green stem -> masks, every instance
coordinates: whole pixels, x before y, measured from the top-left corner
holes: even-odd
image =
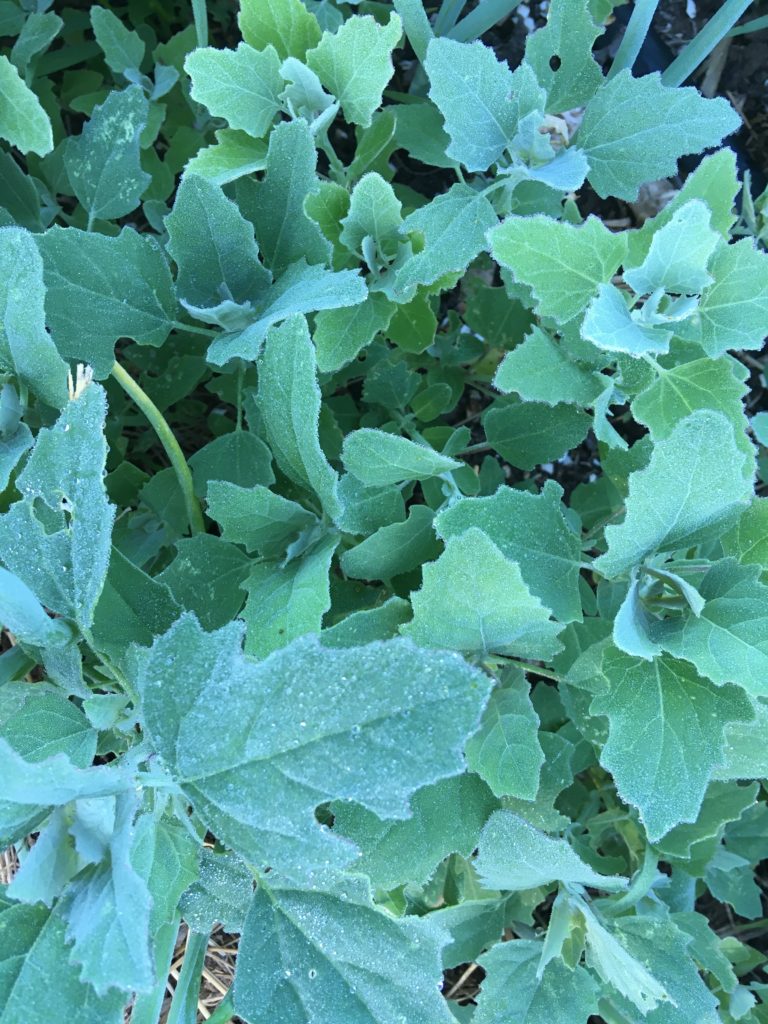
[[[455,453],[455,457],[460,457],[472,454],[495,450],[493,446],[486,442],[471,445]]]
[[[660,0],[635,0],[634,7],[623,37],[607,77],[609,80],[617,75],[621,70],[632,69],[642,46],[645,40],[658,4]]]
[[[434,29],[435,35],[444,35],[453,29],[458,19],[465,4],[465,0],[443,0],[434,24]]]
[[[210,933],[201,933],[190,930],[179,980],[175,988],[166,1024],[194,1024],[197,1018],[196,1011],[201,978]]]
[[[194,22],[198,47],[206,47],[208,43],[208,26],[207,19],[206,0],[192,0],[192,6]]]
[[[732,37],[762,30],[768,28],[768,15],[753,19],[740,26],[734,28],[727,34]]]
[[[182,451],[165,418],[151,399],[121,365],[116,362],[111,371],[114,378],[142,411],[154,429],[170,461],[183,495],[191,533],[196,534],[205,532],[205,526],[199,502],[194,493],[192,475]]]
[[[208,1024],[230,1024],[235,1012],[230,990],[208,1020]]]
[[[189,324],[178,321],[174,321],[172,325],[175,330],[199,334],[208,337],[216,337],[220,332],[212,328],[208,328],[196,325]]]
[[[244,360],[238,360],[237,379],[236,404],[236,429],[238,432],[242,431],[243,425],[243,390],[245,370],[245,364]]]
[[[480,0],[479,4],[460,21],[448,34],[449,38],[464,42],[473,41],[506,17],[518,6],[521,0]]]
[[[713,15],[702,29],[686,46],[662,74],[662,84],[669,86],[680,86],[712,52],[723,37],[732,29],[736,22],[751,4],[753,0],[726,0],[717,12]]]
[[[419,60],[423,65],[426,55],[427,48],[433,36],[433,31],[425,12],[422,0],[393,0],[393,4],[402,21],[404,32]]]

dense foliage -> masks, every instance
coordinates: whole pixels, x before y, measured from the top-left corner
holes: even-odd
[[[606,75],[591,52],[613,5],[607,0],[556,0],[514,70],[483,43],[448,0],[431,24],[419,0],[342,5],[332,0],[242,0],[237,25],[227,3],[195,4],[195,14],[146,0],[85,10],[0,1],[0,136],[0,618],[7,639],[0,660],[0,846],[15,844],[21,867],[0,895],[0,1024],[117,1024],[133,1000],[132,1024],[156,1024],[181,919],[192,931],[170,1019],[193,1022],[203,949],[215,922],[241,935],[235,983],[219,1019],[306,1024],[556,1024],[700,1024],[768,1022],[758,951],[721,923],[763,915],[754,869],[767,850],[768,814],[760,780],[768,774],[768,500],[755,496],[765,473],[766,414],[748,420],[744,404],[768,323],[768,257],[750,236],[735,239],[736,158],[722,143],[740,124],[729,103],[615,65]],[[669,205],[639,228],[621,230],[583,212],[585,199],[634,201],[642,184],[675,173],[678,157],[710,150]],[[443,971],[478,962],[476,1005],[443,998]]]

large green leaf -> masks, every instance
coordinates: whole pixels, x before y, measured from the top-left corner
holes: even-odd
[[[243,41],[235,50],[207,48],[196,48],[185,60],[185,69],[192,80],[191,93],[193,99],[205,105],[214,117],[224,118],[232,129],[239,129],[258,139],[267,134],[281,106],[280,94],[285,85],[280,73],[280,56],[271,44],[259,52]]]
[[[416,569],[424,562],[430,561],[440,553],[440,546],[433,529],[434,512],[424,504],[411,507],[407,521],[382,527],[359,544],[343,553],[340,560],[341,567],[346,575],[359,579],[374,580],[378,579],[387,580],[396,575]]]
[[[736,442],[732,425],[719,411],[697,410],[679,422],[666,438],[655,444],[648,467],[631,474],[624,521],[619,525],[608,526],[605,531],[608,550],[595,561],[595,569],[609,578],[620,576],[654,552],[684,548],[721,533],[734,522],[752,494],[752,484],[744,469],[749,463]]]
[[[315,515],[295,502],[289,500],[263,486],[241,487],[227,481],[211,481],[207,490],[207,513],[220,524],[223,538],[228,541],[243,545],[248,552],[255,551],[259,554],[268,557],[281,554],[296,534],[316,522]]]
[[[590,18],[587,0],[552,0],[549,7],[546,26],[530,34],[526,43],[525,56],[535,72],[538,80],[547,92],[546,111],[560,113],[586,105],[602,82],[602,72],[592,53],[594,42],[603,30]]]
[[[89,214],[89,224],[95,219],[117,219],[135,210],[152,177],[142,169],[140,161],[140,134],[146,125],[149,114],[149,105],[141,86],[133,85],[121,92],[111,92],[103,104],[97,107],[79,137],[69,139],[64,156],[64,162],[69,180],[76,195]]]
[[[260,51],[272,45],[283,59],[292,56],[302,60],[307,50],[319,42],[322,33],[316,18],[299,0],[241,0],[238,22],[245,42]]]
[[[561,503],[562,489],[550,480],[539,495],[507,487],[500,487],[493,496],[458,502],[440,513],[435,522],[437,533],[446,539],[459,534],[472,527],[478,527],[486,533],[506,557],[518,563],[523,579],[530,590],[563,622],[581,619],[581,602],[579,592],[579,574],[581,559],[580,539],[566,520]]]
[[[542,330],[534,326],[522,343],[506,354],[497,371],[493,381],[495,388],[504,393],[516,392],[523,400],[543,402],[554,406],[561,402],[592,406],[607,384],[606,378],[579,366],[568,357],[563,346],[558,344]]]
[[[328,799],[352,799],[384,818],[407,818],[409,797],[421,787],[462,769],[462,744],[475,727],[491,681],[455,654],[420,650],[403,638],[347,649],[323,648],[316,639],[302,638],[257,664],[243,657],[240,647],[241,630],[234,624],[208,635],[193,618],[185,617],[155,643],[140,673],[144,721],[154,746],[209,828],[224,842],[256,865],[266,865],[298,878],[323,865],[342,866],[354,859],[354,849],[318,825],[313,810]]]
[[[702,347],[714,359],[729,349],[760,349],[764,343],[766,318],[768,318],[768,255],[757,248],[750,239],[744,239],[731,245],[722,244],[713,257],[710,269],[714,282],[704,292],[699,308]]]
[[[48,116],[35,93],[25,84],[17,69],[5,55],[0,55],[0,99],[1,103],[0,124],[0,136],[24,153],[33,152],[45,157],[53,148],[53,139],[51,123]]]
[[[715,146],[727,135],[739,128],[739,117],[725,99],[705,99],[693,88],[671,88],[664,86],[658,72],[635,80],[629,70],[624,70],[603,84],[588,104],[577,137],[578,144],[586,153],[590,166],[589,179],[599,196],[613,195],[629,201],[636,200],[641,184],[676,174],[678,157]],[[669,124],[677,125],[677,131],[670,135]]]
[[[440,951],[449,936],[427,918],[412,917],[396,918],[374,905],[364,878],[353,877],[304,888],[279,883],[259,886],[249,912],[240,945],[234,991],[235,1010],[247,1020],[275,1020],[291,1024],[337,1024],[341,1005],[348,1024],[392,1024],[396,1021],[407,1021],[411,1024],[451,1024],[453,1018],[438,988],[441,977]]]
[[[177,307],[170,270],[161,249],[152,238],[127,227],[114,237],[67,228],[54,227],[36,239],[43,258],[46,293],[46,319],[61,355],[90,364],[97,378],[107,377],[114,363],[114,343],[121,338],[131,338],[140,344],[158,346],[164,342],[172,328]]]
[[[380,487],[415,479],[425,479],[443,474],[460,467],[461,463],[437,452],[425,445],[384,431],[368,428],[363,428],[346,435],[342,451],[342,459],[347,470],[367,487]]]
[[[447,540],[445,551],[437,560],[423,567],[423,587],[411,595],[414,612],[413,621],[401,627],[401,632],[424,646],[445,648],[480,654],[496,653],[547,660],[561,648],[556,638],[563,626],[550,620],[551,612],[526,586],[517,563],[508,559],[480,528],[471,527],[462,533]]]
[[[145,54],[146,44],[138,34],[126,28],[118,17],[111,11],[105,8],[95,6],[90,9],[90,19],[95,38],[103,52],[105,61],[111,69],[118,74],[131,70],[135,72],[139,69]]]

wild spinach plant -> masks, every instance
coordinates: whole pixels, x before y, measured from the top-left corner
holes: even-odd
[[[141,2],[86,10],[4,0],[0,31],[16,39],[0,59],[0,312],[0,618],[7,637],[0,661],[0,844],[13,844],[21,866],[0,897],[0,1023],[103,1024],[158,1022],[181,920],[191,931],[169,1021],[193,1021],[204,950],[215,922],[241,935],[234,986],[214,1019],[287,1024],[540,1024],[705,1024],[768,1021],[758,950],[739,940],[763,914],[753,867],[766,853],[768,814],[760,780],[768,773],[768,501],[754,494],[765,478],[765,415],[748,422],[744,404],[768,322],[768,257],[750,237],[734,240],[735,154],[720,145],[741,123],[728,103],[630,71],[648,3],[637,3],[627,39],[607,75],[591,52],[613,5],[607,0],[555,0],[514,68],[477,39],[491,0],[457,20],[461,5],[446,0],[432,23],[418,0],[341,5],[329,0],[242,0],[237,30],[224,3],[189,11]],[[617,230],[595,215],[676,170],[678,157],[709,150],[670,204],[636,230]],[[474,1002],[444,999],[444,970],[480,983]]]

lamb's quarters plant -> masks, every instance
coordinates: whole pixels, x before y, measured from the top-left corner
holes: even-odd
[[[523,62],[513,68],[476,36],[516,5],[487,1],[459,20],[462,4],[242,0],[236,26],[228,4],[159,5],[81,9],[3,0],[0,27],[10,44],[0,62],[0,510],[0,844],[14,847],[19,868],[0,893],[0,1024],[118,1024],[158,1024],[178,931],[188,925],[187,956],[167,1020],[193,1022],[206,942],[217,923],[241,935],[234,986],[213,1019],[290,1024],[539,1024],[693,1024],[767,1021],[761,950],[746,943],[763,925],[755,867],[768,851],[768,812],[761,781],[768,775],[768,433],[757,390],[768,318],[768,255],[760,248],[759,201],[735,215],[736,161],[724,142],[741,122],[729,103],[627,67],[656,5],[636,2],[625,44],[609,76],[592,56],[611,0],[550,0],[548,24],[528,36]],[[642,184],[675,173],[679,156],[706,153],[669,205],[638,227],[618,230],[595,197],[634,201]]]

